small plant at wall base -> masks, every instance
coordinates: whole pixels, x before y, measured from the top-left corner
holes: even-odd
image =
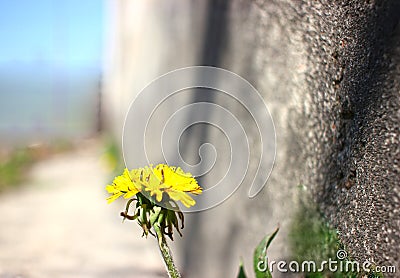
[[[188,193],[197,195],[202,193],[202,189],[190,173],[185,173],[180,167],[171,167],[165,164],[160,164],[155,167],[151,165],[147,167],[131,170],[125,169],[122,175],[116,177],[111,185],[106,185],[106,189],[111,195],[108,199],[109,204],[122,196],[128,200],[125,209],[121,214],[124,220],[136,220],[143,230],[143,236],[153,235],[157,239],[158,245],[169,275],[172,278],[177,278],[181,276],[174,263],[170,249],[167,243],[166,236],[173,240],[173,233],[174,229],[182,236],[181,230],[184,226],[184,215],[179,209],[177,202],[180,201],[184,206],[189,207],[194,205],[195,201]],[[129,214],[130,207],[135,202],[134,214]],[[156,202],[146,197],[146,194],[155,198]]]
[[[279,227],[270,235],[266,235],[260,242],[254,251],[253,260],[253,268],[256,278],[273,278],[269,268],[267,253],[267,250],[273,240],[279,231]],[[240,263],[239,272],[237,278],[247,278],[244,267],[242,262]]]

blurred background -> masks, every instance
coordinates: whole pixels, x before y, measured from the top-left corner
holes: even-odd
[[[101,83],[105,21],[104,3],[100,1],[88,1],[83,4],[77,1],[40,1],[36,3],[31,3],[27,1],[1,1],[1,35],[2,39],[0,56],[1,88],[1,118],[0,131],[3,146],[26,145],[47,142],[53,142],[59,139],[79,139],[87,137],[96,133],[98,128],[99,101],[101,89]]]
[[[0,139],[0,208],[4,215],[0,221],[0,277],[162,277],[163,268],[154,243],[140,238],[141,232],[133,225],[122,225],[118,216],[120,208],[106,205],[104,187],[117,171],[117,162],[120,158],[119,138],[103,133],[102,112],[102,84],[105,61],[104,54],[107,44],[107,33],[110,23],[108,6],[113,5],[104,1],[55,1],[51,0],[23,1],[0,1]]]
[[[165,73],[178,68],[195,65],[220,66],[241,75],[255,86],[263,96],[275,121],[278,145],[275,168],[266,188],[255,199],[247,199],[248,185],[220,206],[209,211],[188,215],[183,239],[178,238],[173,247],[179,267],[186,277],[235,277],[241,259],[251,276],[253,249],[263,237],[279,225],[281,229],[269,252],[274,259],[291,258],[296,252],[289,243],[303,241],[289,236],[297,230],[307,235],[308,222],[291,220],[302,219],[298,195],[307,190],[301,184],[303,163],[294,164],[301,159],[293,130],[301,102],[295,93],[303,91],[305,66],[302,46],[290,28],[293,19],[285,16],[285,2],[272,1],[266,9],[264,1],[149,1],[67,0],[9,1],[1,0],[0,5],[0,212],[0,277],[167,277],[154,240],[141,238],[141,232],[135,223],[122,223],[119,214],[124,204],[120,201],[107,206],[104,187],[123,167],[121,141],[124,118],[132,99],[152,80]],[[192,102],[205,101],[229,105],[230,112],[243,117],[252,146],[257,147],[257,131],[237,103],[208,94],[190,96]],[[210,140],[222,145],[220,133],[201,126],[186,136],[183,144]],[[314,240],[305,241],[304,253],[331,234],[318,226]],[[258,162],[252,161],[244,184],[248,184]],[[312,219],[313,215],[307,215],[304,219]],[[208,183],[205,177],[200,183]]]

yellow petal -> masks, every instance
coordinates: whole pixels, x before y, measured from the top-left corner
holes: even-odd
[[[126,199],[130,198],[136,195],[139,191],[140,190],[132,190],[128,191],[127,193],[125,193],[123,197]]]
[[[167,192],[171,199],[175,200],[176,201],[181,201],[183,205],[187,206],[185,207],[190,207],[194,205],[196,203],[194,199],[190,197],[187,193],[182,192],[173,190],[168,190]]]
[[[120,191],[116,189],[115,186],[111,185],[107,185],[106,188],[107,192],[111,194],[119,192]]]
[[[119,192],[107,198],[108,204],[112,203],[114,201],[118,198],[124,193],[121,192]]]

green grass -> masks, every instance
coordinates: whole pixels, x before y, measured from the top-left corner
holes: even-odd
[[[69,141],[63,139],[59,139],[47,144],[42,144],[33,146],[17,147],[9,151],[4,155],[0,157],[0,192],[19,185],[23,182],[27,180],[28,176],[27,175],[29,168],[36,162],[45,159],[54,154],[69,151],[73,148],[73,144]]]
[[[110,172],[111,176],[113,176],[120,175],[123,171],[125,167],[122,152],[120,145],[115,140],[110,137],[104,139],[104,147],[102,155],[102,159],[104,163]]]
[[[28,148],[22,148],[14,150],[10,154],[7,158],[0,162],[0,191],[4,191],[6,188],[18,185],[26,179],[26,172],[31,165],[34,161],[34,157]]]

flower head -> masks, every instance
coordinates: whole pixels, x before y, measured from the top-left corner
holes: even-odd
[[[188,194],[193,194],[197,195],[202,193],[202,189],[198,184],[194,177],[189,173],[185,173],[180,167],[172,167],[165,164],[160,164],[155,167],[151,165],[146,167],[132,170],[125,169],[122,175],[116,177],[111,185],[106,185],[106,190],[112,195],[107,199],[110,204],[122,195],[125,199],[136,197],[127,201],[126,210],[120,214],[124,219],[137,220],[143,230],[143,234],[147,236],[151,231],[152,226],[157,231],[173,239],[173,227],[177,230],[180,235],[182,235],[180,231],[183,227],[184,217],[175,201],[180,201],[187,207],[194,206],[195,200]],[[163,207],[146,197],[145,193],[148,193],[151,197],[154,196],[156,201],[169,204],[169,208]],[[132,215],[127,214],[132,201],[136,201],[135,213]]]
[[[167,201],[171,199],[175,201],[180,201],[187,207],[193,206],[196,202],[188,193],[197,195],[202,193],[202,189],[198,184],[195,178],[189,173],[185,173],[181,168],[177,167],[169,166],[165,164],[160,164],[155,167],[151,165],[147,167],[132,170],[129,172],[126,168],[122,175],[115,178],[112,185],[108,185],[106,188],[109,194],[114,194],[108,198],[108,202],[111,203],[122,195],[126,198],[131,198],[139,192],[148,192],[150,196],[155,196],[156,202]]]

